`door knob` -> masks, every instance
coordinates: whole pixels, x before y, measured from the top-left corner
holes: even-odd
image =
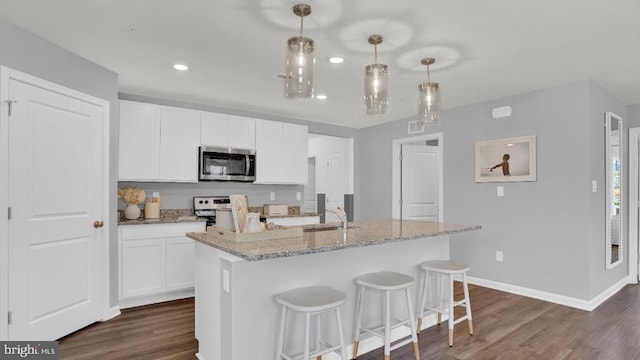
[[[94,228],[102,228],[104,224],[103,225],[103,221],[95,221],[93,224]]]

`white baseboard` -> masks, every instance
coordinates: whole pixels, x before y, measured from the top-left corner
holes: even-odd
[[[107,321],[112,319],[120,315],[120,306],[118,305],[115,306],[110,308],[101,321]]]
[[[585,300],[532,289],[522,287],[469,276],[467,278],[469,283],[518,295],[524,296],[558,304],[587,311],[591,311],[616,293],[630,282],[628,277],[623,278],[601,293],[590,300]]]
[[[193,288],[190,289],[167,293],[157,294],[145,296],[141,296],[132,298],[128,298],[120,299],[119,305],[121,309],[145,305],[174,300],[191,297],[195,296],[195,292]]]

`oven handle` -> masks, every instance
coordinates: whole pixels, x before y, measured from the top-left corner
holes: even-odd
[[[246,162],[245,176],[249,176],[250,168],[250,157],[249,155],[245,155],[245,164]]]

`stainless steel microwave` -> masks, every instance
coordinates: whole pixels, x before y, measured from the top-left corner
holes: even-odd
[[[256,178],[256,150],[208,146],[202,145],[199,149],[199,181],[209,181],[213,180],[220,181],[230,181],[253,182]]]

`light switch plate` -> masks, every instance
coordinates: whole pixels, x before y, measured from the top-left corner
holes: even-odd
[[[276,199],[275,192],[270,192],[270,201],[274,201]]]
[[[504,187],[502,186],[497,186],[497,196],[499,197],[503,197],[504,195]]]
[[[301,192],[297,192],[296,195],[296,199],[297,201],[301,201]]]
[[[597,180],[592,180],[592,192],[596,193],[597,191]]]

